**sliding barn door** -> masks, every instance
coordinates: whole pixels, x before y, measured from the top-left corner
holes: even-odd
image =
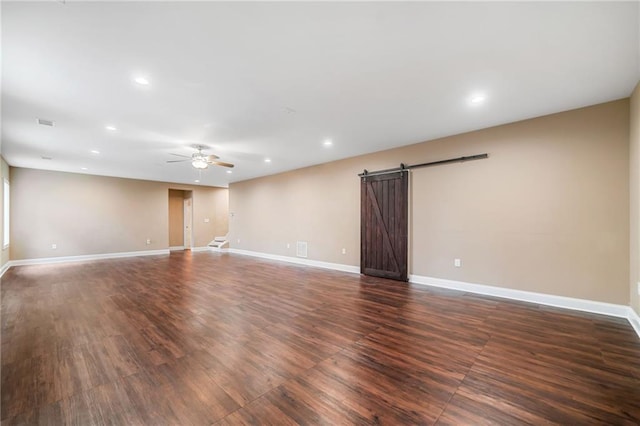
[[[361,177],[361,273],[368,275],[407,281],[408,231],[408,171],[402,171],[393,173]]]

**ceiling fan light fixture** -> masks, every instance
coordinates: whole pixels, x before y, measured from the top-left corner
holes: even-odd
[[[192,161],[192,166],[197,169],[205,169],[209,166],[208,165],[207,161],[201,158],[197,158]]]

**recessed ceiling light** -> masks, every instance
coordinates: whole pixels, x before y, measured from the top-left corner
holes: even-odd
[[[87,167],[81,167],[81,170],[88,170]]]
[[[193,182],[198,183],[201,181],[196,179],[196,180]]]
[[[107,125],[106,127],[105,125],[105,129],[112,131],[116,131],[117,129],[116,127],[111,125]]]
[[[37,118],[37,124],[47,126],[52,127],[56,124],[55,123],[54,121],[40,118]]]
[[[265,160],[263,160],[267,163],[270,163],[271,161],[271,159],[269,158],[265,158]]]
[[[482,94],[473,94],[469,99],[469,103],[472,105],[478,105],[483,104],[486,100],[486,95]]]
[[[323,143],[324,146],[328,147],[333,145],[333,143],[331,139],[326,139]]]
[[[100,154],[100,151],[96,150],[91,150],[90,152],[93,154]]]
[[[234,173],[230,170],[227,170],[226,172],[227,174],[231,174]]]
[[[143,86],[149,85],[150,82],[149,81],[147,78],[140,76],[134,79],[135,82],[140,85],[145,85]]]

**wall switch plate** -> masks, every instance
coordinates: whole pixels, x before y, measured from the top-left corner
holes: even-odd
[[[52,243],[51,248],[55,250],[56,248],[57,250],[57,244],[53,244]]]
[[[287,243],[286,246],[287,249],[291,248],[290,247],[290,243]]]
[[[457,258],[455,259],[454,260],[454,266],[457,267],[461,267],[461,259]]]
[[[341,251],[344,256],[346,253],[346,248],[342,248],[342,251]]]
[[[147,245],[150,245],[151,243],[151,239],[147,239],[146,242]]]
[[[240,243],[240,239],[238,237],[237,241],[238,245]]]
[[[640,281],[639,283],[638,281],[637,286],[638,295],[640,295]]]
[[[210,219],[208,218],[204,218],[204,222],[207,223],[211,222],[210,221]]]

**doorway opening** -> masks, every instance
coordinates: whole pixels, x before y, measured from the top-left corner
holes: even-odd
[[[184,250],[190,250],[193,246],[192,222],[193,220],[193,196],[191,190],[185,190],[169,189],[169,248],[171,251]]]

